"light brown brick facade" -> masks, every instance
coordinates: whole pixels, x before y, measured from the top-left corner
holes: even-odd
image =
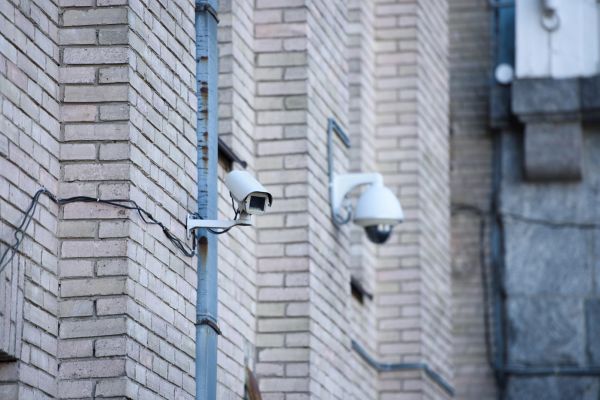
[[[496,399],[494,376],[489,366],[490,350],[486,348],[486,333],[484,321],[481,251],[485,251],[485,259],[489,261],[489,254],[486,250],[491,217],[485,215],[490,213],[492,153],[492,139],[488,124],[489,71],[492,55],[490,32],[491,11],[485,1],[463,0],[450,3],[450,96],[451,168],[452,234],[453,328],[454,345],[455,381],[457,397],[467,399]]]
[[[449,106],[457,97],[450,97],[449,74],[460,73],[460,64],[448,59],[449,43],[448,21],[458,17],[444,0],[327,1],[323,0],[222,0],[219,11],[219,136],[274,195],[273,207],[250,228],[237,228],[219,238],[219,306],[218,399],[244,399],[247,367],[255,373],[264,400],[339,399],[445,399],[451,396],[422,369],[380,372],[353,348],[354,341],[379,363],[423,363],[463,394],[456,384],[468,374],[454,367],[450,229],[450,188],[458,179],[450,173],[450,133]],[[30,0],[0,0],[0,105],[0,252],[5,249],[33,193],[42,185],[61,197],[80,195],[134,200],[181,238],[185,238],[185,216],[196,209],[196,71],[194,2],[190,0]],[[195,392],[196,261],[182,255],[167,241],[159,227],[145,224],[136,213],[102,204],[76,203],[60,207],[43,197],[20,253],[0,276],[0,354],[9,360],[0,362],[0,399],[74,398],[192,399]],[[406,219],[384,246],[373,245],[358,226],[335,226],[329,208],[327,157],[327,120],[332,117],[351,136],[351,149],[335,141],[335,172],[378,171],[401,201]],[[219,217],[232,218],[229,193],[220,179]],[[374,296],[360,304],[350,293],[351,276]],[[219,177],[239,166],[221,159]],[[457,240],[469,240],[472,230],[462,230],[457,220]],[[474,301],[455,292],[464,281],[455,286],[454,300]],[[471,365],[458,353],[457,365]]]

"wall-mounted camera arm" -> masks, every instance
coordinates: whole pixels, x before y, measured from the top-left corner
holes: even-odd
[[[387,241],[391,234],[394,226],[403,221],[404,217],[403,211],[399,201],[394,192],[384,185],[382,175],[378,173],[362,173],[334,174],[334,147],[333,140],[335,135],[348,149],[350,145],[350,139],[343,130],[331,117],[328,121],[327,141],[328,153],[329,194],[332,219],[335,225],[344,225],[352,220],[355,224],[364,228],[369,240],[380,245]],[[354,208],[347,197],[352,190],[363,185],[369,186],[359,197]]]
[[[230,220],[208,220],[200,218],[196,215],[192,215],[188,214],[186,221],[186,234],[188,238],[193,230],[198,229],[205,229],[214,234],[220,234],[228,232],[233,226],[252,226],[253,222],[252,215],[261,215],[265,213],[268,207],[271,207],[273,199],[271,193],[250,174],[246,171],[241,171],[238,170],[229,172],[225,178],[224,183],[229,190],[235,215],[234,219]]]
[[[331,179],[329,183],[330,187],[330,205],[334,220],[337,224],[342,225],[349,222],[352,217],[352,210],[350,206],[344,207],[343,204],[346,197],[351,191],[360,186],[372,184],[379,185],[383,185],[383,179],[380,173],[352,173],[350,174],[332,174]],[[346,218],[341,215],[342,207],[346,209]]]
[[[193,230],[202,228],[211,229],[220,229],[224,231],[229,229],[235,226],[253,226],[252,215],[242,212],[240,215],[239,219],[231,220],[206,220],[197,218],[190,214],[188,214],[186,221],[186,234],[188,238],[189,238]]]

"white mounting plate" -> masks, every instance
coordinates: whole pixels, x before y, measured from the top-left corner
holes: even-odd
[[[186,221],[186,234],[188,238],[193,230],[201,228],[222,229],[226,229],[230,228],[234,226],[253,226],[252,216],[247,214],[241,218],[237,220],[207,220],[196,218],[189,214],[188,215]]]

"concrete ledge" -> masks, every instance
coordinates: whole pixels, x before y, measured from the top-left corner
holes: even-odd
[[[512,84],[512,111],[525,126],[524,152],[524,164],[525,176],[528,180],[541,181],[579,181],[582,177],[581,159],[582,155],[582,133],[581,120],[586,115],[596,115],[600,109],[600,102],[596,94],[600,86],[600,77],[581,79],[518,79]]]
[[[579,79],[520,79],[514,81],[512,87],[512,109],[514,113],[518,115],[521,120],[526,121],[532,118],[539,116],[544,119],[550,115],[555,117],[567,114],[568,115],[578,114],[581,109],[581,105],[579,91]]]
[[[527,179],[532,180],[580,180],[582,175],[582,134],[581,123],[577,122],[530,122],[526,125],[524,142],[525,152],[524,166]]]

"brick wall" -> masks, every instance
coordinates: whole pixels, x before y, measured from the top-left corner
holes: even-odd
[[[436,372],[451,380],[448,301],[449,297],[447,144],[446,7],[444,2],[403,1],[235,0],[220,2],[219,134],[274,195],[274,206],[267,215],[256,218],[256,228],[238,228],[219,238],[219,307],[218,398],[244,399],[245,366],[256,372],[264,399],[443,397],[438,388],[417,371],[379,374],[350,347],[354,339],[378,360],[427,362]],[[59,5],[38,0],[29,6],[0,2],[3,21],[0,72],[2,83],[2,132],[0,144],[0,199],[2,247],[9,240],[20,213],[37,186],[43,185],[62,196],[82,195],[133,199],[183,239],[186,213],[196,209],[196,101],[194,3],[190,0],[164,2],[132,0],[61,0]],[[21,361],[0,364],[0,393],[10,398],[20,389],[24,398],[91,398],[96,397],[193,398],[196,261],[181,256],[164,238],[159,227],[145,225],[135,213],[98,204],[74,204],[59,208],[44,199],[30,230],[36,240],[26,239],[23,253],[1,277],[6,296],[0,303],[3,330],[13,336],[1,349],[15,354]],[[406,208],[407,222],[397,229],[390,243],[378,248],[367,240],[361,228],[333,225],[329,211],[326,135],[330,116],[351,135],[353,146],[349,150],[335,141],[335,172],[381,171]],[[350,294],[351,273],[376,297],[357,302]],[[223,219],[232,217],[228,192],[220,182],[219,214]],[[233,166],[222,161],[220,178]]]
[[[63,196],[81,194],[106,198],[130,198],[154,215],[179,237],[185,237],[182,222],[194,203],[193,193],[186,189],[194,185],[195,135],[195,102],[193,5],[149,8],[133,0],[126,6],[121,2],[77,3],[63,9],[64,28],[61,32],[64,72],[63,145]],[[194,391],[194,342],[195,274],[193,264],[165,242],[160,228],[146,225],[137,215],[110,207],[74,204],[65,207],[62,225],[61,296],[61,372],[60,391],[65,398],[98,396],[191,397]],[[63,276],[62,262],[67,266]]]
[[[481,250],[487,248],[487,241],[481,243],[482,217],[471,209],[488,213],[490,209],[492,156],[491,135],[488,126],[488,108],[489,80],[492,56],[490,32],[490,10],[485,0],[462,0],[449,2],[450,62],[451,185],[451,201],[453,206],[452,225],[452,266],[454,357],[457,397],[467,399],[496,399],[494,376],[489,366],[485,335],[481,255]],[[490,219],[484,216],[484,239],[489,233]]]
[[[6,38],[14,38],[14,45],[3,41],[3,72],[13,83],[25,85],[15,99],[18,110],[6,102],[4,88],[12,89],[12,84],[3,84],[3,121],[7,123],[3,178],[16,186],[4,198],[26,206],[28,197],[15,191],[18,186],[30,196],[41,184],[60,196],[82,195],[132,199],[161,220],[179,237],[185,236],[182,221],[195,204],[192,190],[195,180],[195,78],[193,4],[170,4],[167,9],[154,4],[150,9],[136,1],[72,1],[34,3],[17,7],[4,3],[2,13],[24,31],[19,34],[15,28]],[[3,380],[19,380],[19,398],[68,398],[125,396],[151,398],[190,398],[194,392],[194,345],[195,267],[165,242],[160,228],[145,225],[137,214],[97,204],[71,204],[59,210],[44,198],[33,227],[36,242],[24,243],[25,254],[37,254],[23,268],[20,287],[25,293],[23,311],[22,340],[18,363],[2,363]],[[2,221],[13,225],[18,215],[8,203],[3,203]],[[15,385],[1,385],[8,398],[16,398]],[[12,267],[9,283],[18,281],[18,271]],[[23,110],[30,110],[35,119],[27,121]],[[5,226],[3,236],[14,230]],[[12,125],[13,114],[20,125]],[[25,50],[20,56],[15,46]]]
[[[397,192],[405,210],[405,221],[387,244],[378,249],[377,294],[379,341],[378,353],[385,360],[391,362],[405,361],[426,362],[448,380],[452,381],[451,362],[449,240],[447,87],[447,36],[446,32],[447,18],[446,1],[376,1],[376,39],[377,113],[376,154],[379,170],[383,172],[385,181]],[[429,398],[443,396],[438,386],[417,371],[384,374],[380,388],[382,398],[389,398],[400,392]]]
[[[83,7],[67,7],[63,10],[63,23],[59,36],[62,52],[61,83],[63,88],[62,119],[61,166],[62,171],[61,196],[87,195],[97,197],[124,197],[128,194],[129,162],[128,130],[127,43],[127,11],[125,7],[91,9],[88,3],[82,3]],[[59,348],[60,370],[59,392],[62,398],[91,397],[95,394],[106,394],[107,385],[114,385],[112,378],[118,379],[125,375],[126,319],[124,315],[127,302],[127,235],[129,226],[126,212],[107,206],[95,205],[92,211],[87,204],[72,204],[64,207],[58,233],[61,239],[60,284],[60,337]],[[119,45],[108,49],[99,43],[100,31],[104,39],[109,31],[108,27],[121,35],[113,35],[112,41]],[[106,118],[107,107],[113,107],[112,118]],[[101,165],[99,161],[109,157],[112,162]],[[122,385],[116,394],[126,393]],[[112,74],[119,69],[120,77]]]
[[[219,237],[219,278],[219,323],[223,334],[219,338],[218,367],[218,389],[217,398],[244,399],[245,367],[255,370],[256,317],[257,311],[256,301],[257,291],[256,228],[244,227],[235,229]],[[219,51],[220,55],[219,98],[219,135],[240,158],[247,162],[249,173],[255,173],[255,101],[253,20],[254,16],[253,1],[221,1],[219,9]],[[241,168],[241,166],[222,163],[219,172],[219,210],[220,218],[233,219],[231,199],[222,179],[231,168]],[[259,227],[267,216],[254,219]]]
[[[59,10],[57,2],[49,1],[31,2],[3,1],[0,6],[0,251],[4,252],[8,243],[12,244],[14,230],[20,222],[33,194],[42,185],[57,194],[60,173],[59,158],[60,125],[59,90],[59,55],[58,36]],[[0,362],[0,398],[55,398],[58,394],[57,378],[58,372],[57,356],[59,328],[57,317],[59,313],[58,294],[58,242],[56,235],[58,220],[58,208],[43,196],[21,246],[21,251],[0,275],[0,355],[17,361]]]
[[[451,312],[450,220],[449,151],[449,139],[448,110],[449,106],[448,69],[448,2],[444,0],[419,2],[417,13],[417,34],[421,37],[417,52],[418,65],[417,80],[418,84],[417,101],[419,105],[417,112],[417,124],[420,138],[419,177],[422,183],[419,192],[419,224],[421,228],[420,250],[423,264],[421,302],[423,321],[422,343],[425,359],[435,371],[439,371],[449,382],[453,382]],[[428,385],[425,391],[426,397],[437,397],[441,395],[439,386]]]
[[[332,223],[329,205],[327,159],[327,119],[332,116],[343,127],[348,126],[349,91],[348,86],[348,61],[346,57],[347,38],[346,27],[348,16],[347,4],[340,2],[312,1],[307,3],[308,55],[308,95],[307,124],[309,184],[308,189],[309,198],[308,207],[310,274],[310,306],[311,392],[318,398],[346,399],[352,397],[354,388],[349,379],[350,367],[345,361],[351,356],[349,319],[351,300],[349,288],[350,273],[349,268],[349,227],[338,228]],[[349,170],[349,155],[339,141],[334,140],[334,168],[339,174]]]
[[[131,176],[130,197],[144,205],[178,237],[185,238],[184,222],[188,211],[196,209],[196,191],[189,189],[196,187],[196,101],[194,3],[190,1],[146,4],[140,1],[129,1],[129,68],[130,132]],[[195,390],[194,380],[195,368],[194,362],[196,262],[184,257],[165,241],[160,228],[144,226],[139,219],[132,219],[130,234],[133,240],[129,242],[132,259],[129,266],[131,283],[130,296],[141,306],[134,309],[128,323],[128,357],[127,374],[130,379],[134,397],[192,398]]]
[[[348,2],[348,87],[349,93],[348,130],[352,143],[349,153],[350,167],[348,172],[360,172],[377,170],[374,154],[375,128],[375,70],[374,2],[356,1]],[[376,246],[368,240],[362,228],[355,226],[350,226],[351,257],[349,261],[350,272],[372,295],[375,287]],[[375,302],[364,295],[362,303],[352,298],[349,313],[349,337],[356,341],[371,354],[375,354],[377,345],[376,312]],[[355,376],[349,378],[358,385],[353,395],[357,398],[377,398],[377,372],[361,360],[357,354],[353,351],[350,365]]]
[[[257,342],[257,370],[260,380],[260,388],[266,400],[305,395],[309,389],[309,293],[308,222],[305,214],[308,202],[307,140],[305,136],[307,91],[306,74],[307,65],[306,42],[306,11],[303,1],[280,2],[260,0],[255,3],[255,25],[254,29],[256,52],[256,125],[255,132],[258,179],[272,192],[275,199],[272,210],[260,224],[257,247],[258,267]]]

